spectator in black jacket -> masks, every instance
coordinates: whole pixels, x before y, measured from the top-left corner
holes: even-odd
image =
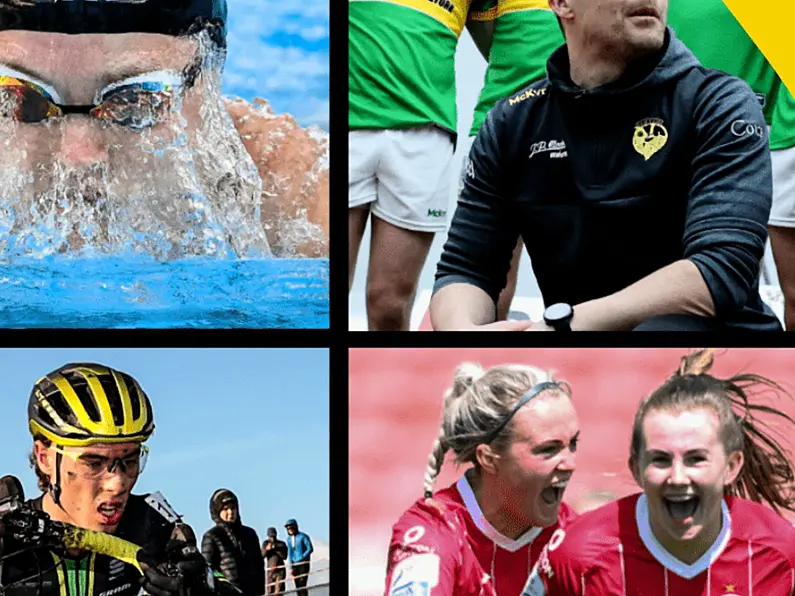
[[[758,283],[772,201],[771,160],[764,117],[757,98],[745,81],[704,67],[666,25],[668,0],[600,0],[549,0],[561,23],[567,42],[548,58],[547,78],[498,103],[489,114],[470,151],[466,180],[439,265],[430,310],[433,329],[552,330],[604,330],[779,331],[782,326],[760,297]],[[517,237],[523,237],[546,307],[545,322],[495,321],[495,302],[504,285]]]
[[[202,553],[210,568],[223,574],[229,582],[237,586],[245,596],[261,596],[264,592],[264,563],[259,550],[259,540],[255,530],[241,524],[238,501],[234,493],[227,489],[218,489],[212,496],[210,502],[210,515],[216,525],[205,533],[202,542]]]
[[[262,555],[266,562],[267,580],[267,585],[266,594],[282,594],[285,590],[286,569],[285,565],[288,555],[288,550],[287,545],[284,541],[278,540],[276,528],[270,527],[267,531],[267,538],[262,545]]]

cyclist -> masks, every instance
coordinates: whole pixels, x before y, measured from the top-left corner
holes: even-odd
[[[132,491],[145,466],[148,450],[144,443],[155,429],[151,402],[136,380],[128,374],[94,363],[66,364],[38,380],[30,395],[28,409],[29,428],[33,438],[33,450],[30,457],[43,495],[26,502],[32,509],[42,511],[55,521],[111,534],[145,548],[139,560],[147,562],[143,578],[135,567],[105,555],[40,547],[34,548],[6,536],[3,541],[0,574],[0,592],[7,596],[91,596],[95,594],[134,596],[142,589],[153,596],[210,596],[214,594],[240,594],[228,584],[209,576],[206,565],[195,544],[186,537],[193,533],[181,525],[179,516],[159,493],[133,496]]]

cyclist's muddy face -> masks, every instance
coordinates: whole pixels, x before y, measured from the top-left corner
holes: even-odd
[[[145,463],[145,455],[140,444],[133,442],[114,445],[101,444],[84,447],[51,447],[47,449],[46,461],[43,466],[41,458],[37,458],[42,471],[54,478],[57,451],[62,453],[60,473],[61,494],[60,499],[63,510],[57,509],[56,514],[65,514],[69,517],[60,520],[97,531],[112,532],[117,528],[131,492]]]
[[[571,33],[580,38],[584,44],[599,47],[610,48],[615,51],[632,53],[654,51],[663,46],[668,6],[668,0],[569,0],[576,17],[572,22]]]
[[[22,236],[17,245],[44,227],[53,238],[45,253],[80,249],[86,243],[115,251],[121,247],[151,253],[158,241],[193,242],[202,246],[184,248],[184,252],[206,254],[210,224],[203,220],[224,211],[214,200],[234,201],[245,208],[255,198],[259,202],[260,180],[220,98],[220,62],[216,60],[206,34],[182,39],[158,34],[71,35],[14,30],[0,32],[0,229],[10,229],[10,236]]]

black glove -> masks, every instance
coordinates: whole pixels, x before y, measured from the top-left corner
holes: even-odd
[[[172,540],[167,544],[165,552],[159,556],[150,553],[144,550],[139,552],[138,559],[144,573],[140,583],[143,590],[153,596],[206,596],[211,593],[208,583],[208,572],[206,562],[195,546],[181,541]]]

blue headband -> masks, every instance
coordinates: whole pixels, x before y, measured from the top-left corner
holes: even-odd
[[[511,412],[505,417],[501,423],[493,432],[488,435],[489,437],[488,441],[483,441],[489,443],[494,440],[518,411],[518,410],[532,399],[545,390],[550,389],[561,389],[561,385],[557,382],[551,381],[538,383],[523,395]]]

